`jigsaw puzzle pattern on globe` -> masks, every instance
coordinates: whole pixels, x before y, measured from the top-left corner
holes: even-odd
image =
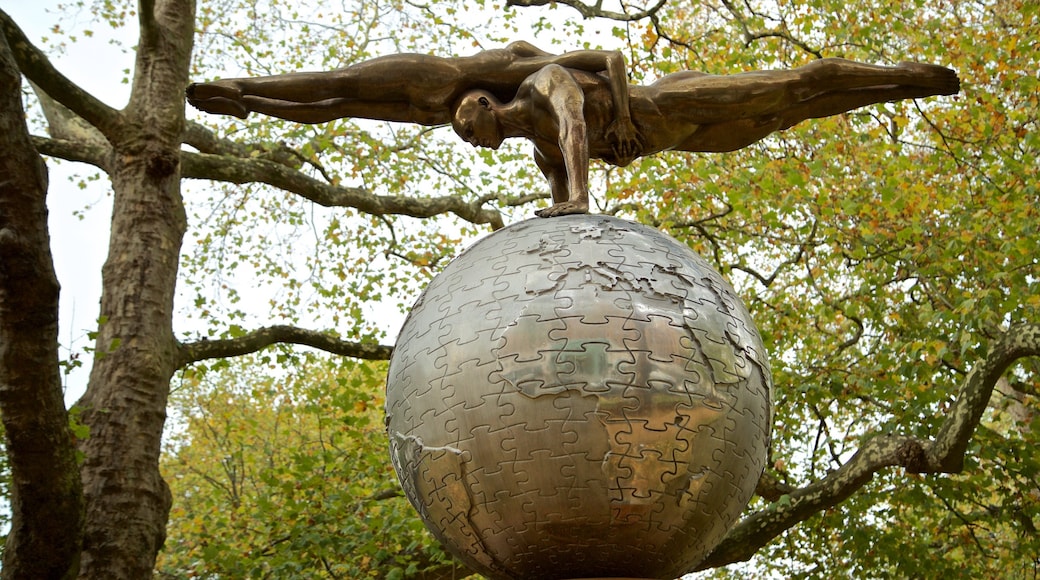
[[[493,578],[570,578],[600,576],[674,577],[700,562],[723,537],[751,497],[766,462],[771,409],[771,381],[764,348],[751,319],[735,293],[714,269],[687,247],[652,228],[606,216],[579,215],[517,223],[480,240],[439,274],[416,303],[400,334],[387,380],[387,423],[393,460],[407,495],[436,536],[472,568]]]

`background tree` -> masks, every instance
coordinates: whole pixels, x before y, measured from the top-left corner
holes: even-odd
[[[162,577],[299,578],[353,578],[456,577],[464,574],[423,527],[396,482],[384,433],[382,392],[378,388],[386,374],[386,364],[357,364],[348,359],[335,364],[309,355],[299,359],[303,373],[249,380],[258,368],[280,375],[274,363],[263,364],[250,356],[219,371],[187,377],[171,397],[171,410],[184,427],[169,437],[161,469],[174,494],[168,537],[156,570]]]
[[[0,124],[0,161],[2,168],[0,183],[0,405],[9,459],[10,479],[9,496],[12,528],[4,547],[4,575],[15,569],[23,576],[62,577],[74,569],[81,543],[83,501],[71,433],[62,398],[58,361],[58,282],[52,266],[46,220],[45,194],[47,187],[46,169],[27,134],[19,90],[20,76],[5,38],[0,37]]]
[[[205,399],[232,357],[258,352],[246,374],[273,374],[249,385],[289,385],[267,369],[272,363],[290,372],[314,364],[291,350],[261,350],[277,343],[301,344],[351,358],[386,360],[391,348],[378,345],[392,320],[463,241],[528,213],[546,188],[520,148],[468,156],[444,130],[343,121],[307,127],[258,118],[185,121],[182,91],[191,79],[331,68],[386,52],[410,50],[457,54],[554,26],[570,48],[592,40],[624,47],[637,81],[684,68],[720,73],[803,64],[823,55],[886,63],[910,58],[953,66],[965,80],[962,97],[878,106],[800,126],[741,152],[723,155],[662,154],[621,170],[597,166],[600,209],[656,224],[713,260],[746,297],[773,357],[778,409],[771,466],[747,515],[704,566],[714,567],[760,555],[754,565],[800,571],[911,572],[922,561],[992,575],[1029,569],[1037,557],[1036,370],[1040,293],[1036,169],[1038,7],[1007,1],[858,5],[855,20],[838,3],[658,3],[612,10],[570,1],[531,11],[480,25],[480,36],[465,28],[462,5],[367,2],[333,9],[269,0],[263,3],[144,0],[136,9],[107,2],[86,5],[102,24],[139,28],[127,106],[116,110],[69,82],[5,12],[0,12],[4,178],[0,190],[0,401],[11,468],[12,526],[2,572],[9,577],[139,578],[151,575],[171,510],[158,462],[172,379],[219,414],[249,402],[266,402],[269,421],[287,402],[228,392],[228,399]],[[57,288],[50,270],[43,203],[46,186],[38,153],[97,166],[111,180],[114,212],[89,384],[76,409],[75,433],[61,404],[55,319]],[[50,135],[27,138],[13,66],[37,87]],[[164,567],[194,549],[190,534],[176,529]],[[344,454],[288,454],[287,465],[349,461]],[[168,468],[180,458],[205,448],[194,436],[169,449]],[[608,36],[566,16],[615,18]],[[323,416],[302,414],[299,443],[312,440]],[[282,551],[259,566],[293,566]],[[366,398],[340,385],[326,396]],[[296,564],[321,562],[301,547]],[[218,549],[204,558],[215,566],[226,556]],[[923,554],[952,553],[940,562]]]
[[[850,18],[839,3],[719,2],[653,5],[640,30],[629,28],[635,68],[651,75],[687,68],[715,71],[794,66],[819,57],[840,56],[872,62],[919,60],[957,68],[964,82],[961,97],[887,104],[805,124],[736,154],[649,158],[631,172],[604,171],[603,180],[623,198],[608,210],[634,211],[708,255],[748,299],[774,360],[778,412],[771,469],[761,487],[759,503],[704,566],[748,557],[793,522],[813,518],[759,552],[758,566],[821,573],[936,575],[969,570],[984,576],[1030,573],[1039,558],[1037,457],[1028,450],[1036,436],[1037,362],[1027,362],[994,392],[1001,349],[1035,340],[1038,297],[1037,154],[1037,53],[1028,49],[1040,35],[1036,6],[1023,2],[920,2],[898,6],[861,4],[863,17]]]

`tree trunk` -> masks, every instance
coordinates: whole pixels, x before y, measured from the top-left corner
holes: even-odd
[[[142,1],[139,16],[141,29],[131,101],[116,126],[105,132],[114,149],[110,172],[115,196],[108,258],[103,268],[103,287],[96,357],[87,390],[80,402],[83,420],[91,434],[80,446],[86,457],[81,471],[86,507],[81,578],[150,578],[158,550],[162,547],[171,500],[169,491],[159,472],[158,465],[170,380],[178,365],[178,345],[172,330],[173,306],[180,248],[187,225],[180,192],[179,150],[184,124],[183,90],[187,83],[193,32],[193,0],[160,0],[154,4]]]
[[[2,578],[60,579],[75,576],[82,538],[83,500],[75,453],[64,404],[58,364],[58,285],[50,252],[46,205],[47,177],[44,162],[32,145],[25,125],[21,99],[21,76],[5,36],[0,34],[0,173],[0,405],[11,472],[11,530],[5,545]]]

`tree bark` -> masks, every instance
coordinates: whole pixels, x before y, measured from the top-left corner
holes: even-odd
[[[75,451],[64,404],[58,361],[58,284],[50,252],[46,205],[47,169],[28,137],[21,100],[21,76],[4,33],[0,33],[0,134],[0,324],[0,411],[6,435],[6,448],[11,468],[11,528],[4,550],[2,578],[68,579],[76,574],[82,538],[83,500]]]
[[[113,579],[150,577],[158,550],[162,547],[171,500],[169,490],[159,472],[158,465],[170,380],[177,368],[178,350],[172,327],[174,297],[180,248],[187,224],[180,192],[179,147],[184,128],[183,89],[187,84],[193,33],[193,0],[161,0],[157,2],[141,1],[139,8],[140,35],[131,101],[114,124],[98,127],[113,146],[110,170],[114,196],[109,253],[102,272],[101,324],[98,333],[95,359],[87,389],[80,402],[83,422],[90,428],[90,436],[80,445],[85,457],[81,472],[87,508],[80,577]]]

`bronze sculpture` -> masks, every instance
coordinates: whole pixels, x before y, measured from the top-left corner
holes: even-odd
[[[535,144],[535,161],[550,183],[554,205],[536,213],[543,217],[588,212],[587,174],[590,157],[623,167],[636,158],[667,150],[717,152],[736,150],[807,119],[829,116],[879,102],[954,94],[960,89],[956,72],[937,65],[906,63],[888,67],[828,57],[791,70],[757,71],[718,76],[692,71],[672,73],[647,86],[628,85],[623,57],[619,52],[580,50],[555,56],[523,41],[465,57],[440,57],[417,54],[388,55],[333,71],[234,79],[192,84],[187,90],[188,101],[199,110],[245,118],[251,111],[308,124],[350,117],[433,125],[451,123],[459,136],[474,145],[497,148],[505,137],[526,137]]]
[[[293,73],[265,77],[224,79],[190,85],[186,91],[187,100],[200,111],[246,118],[251,111],[302,123],[319,123],[347,117],[411,123],[432,126],[450,124],[454,105],[463,92],[480,87],[503,100],[511,100],[519,85],[532,74],[550,64],[595,73],[603,72],[610,81],[611,98],[620,112],[617,132],[623,133],[622,141],[630,140],[631,124],[624,125],[628,109],[627,81],[624,58],[619,51],[581,50],[554,55],[523,41],[516,41],[504,48],[487,50],[466,57],[446,57],[409,53],[382,56],[332,71]]]
[[[550,222],[527,220],[489,236],[454,260],[430,284],[411,311],[395,347],[387,378],[387,426],[394,463],[406,494],[435,535],[472,568],[494,578],[548,578],[616,575],[672,577],[692,568],[721,540],[749,499],[767,461],[771,410],[771,379],[764,344],[736,293],[705,261],[661,232],[614,218],[573,215]],[[335,71],[225,80],[189,86],[188,101],[204,111],[246,117],[251,111],[311,124],[351,116],[432,125],[450,124],[472,145],[497,148],[506,137],[524,137],[534,142],[536,163],[549,180],[555,205],[537,213],[544,217],[588,212],[588,159],[598,158],[617,165],[664,150],[725,151],[741,148],[806,119],[832,115],[877,102],[955,93],[960,85],[953,70],[908,62],[891,68],[828,58],[794,70],[715,76],[689,71],[669,75],[648,86],[629,86],[620,52],[582,51],[554,56],[523,42],[470,57],[387,56]]]
[[[776,131],[782,130],[808,119],[834,115],[874,103],[955,93],[960,89],[956,72],[937,65],[905,63],[892,67],[865,64],[829,57],[792,70],[746,72],[725,77],[684,70],[664,77],[649,86],[628,86],[631,119],[637,129],[637,152],[629,156],[619,153],[606,130],[615,115],[611,101],[603,97],[609,82],[597,75],[549,64],[522,82],[513,101],[502,103],[491,93],[477,89],[463,94],[455,108],[452,124],[458,135],[475,146],[497,148],[505,137],[525,137],[533,142],[536,163],[551,184],[554,206],[536,212],[543,217],[588,212],[587,175],[590,156],[622,167],[637,157],[668,150],[707,152],[724,152],[743,148]]]

